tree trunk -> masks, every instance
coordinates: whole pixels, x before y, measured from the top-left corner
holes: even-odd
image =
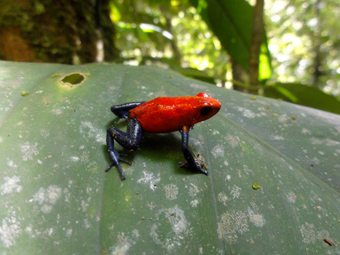
[[[320,10],[321,0],[316,0],[315,7],[315,18],[317,21],[315,28],[315,29],[312,33],[313,49],[314,53],[313,72],[312,84],[313,86],[318,88],[320,84],[320,78],[323,74],[321,70],[322,64],[321,44],[322,46],[320,30],[321,32],[320,25]]]
[[[97,54],[97,41],[95,11],[94,1],[90,0],[79,1],[75,0],[61,0],[57,1],[47,0],[44,1],[40,0],[33,1],[27,0],[2,0],[6,2],[0,5],[0,58],[5,60],[35,62],[50,62],[72,64],[77,57],[80,63],[95,62]],[[109,56],[116,56],[119,54],[111,54],[109,50],[116,49],[113,42],[114,32],[106,27],[102,30],[109,31],[110,35],[102,38],[111,38],[107,45],[104,41],[106,52]],[[103,2],[108,5],[108,0]],[[104,10],[108,13],[108,8]]]
[[[104,54],[104,61],[111,62],[118,58],[119,56],[119,51],[117,47],[115,42],[116,36],[116,29],[110,17],[109,0],[97,0],[97,15],[98,19],[97,21],[97,25],[101,34],[102,42],[103,40]]]
[[[245,84],[248,78],[248,75],[246,71],[243,67],[231,58],[232,69],[233,85],[233,89],[239,91],[243,92],[247,92],[247,91],[244,87],[239,85],[240,84]]]
[[[264,24],[263,20],[264,0],[257,0],[255,6],[254,6],[252,23],[251,42],[250,56],[249,63],[250,85],[255,87],[259,86],[259,57],[260,53],[261,45],[263,41],[263,30]],[[250,90],[250,93],[255,94],[257,94],[258,90]]]
[[[169,33],[171,33],[173,36],[172,40],[170,40],[170,44],[173,52],[173,57],[179,65],[181,65],[181,61],[182,57],[179,49],[177,45],[177,39],[172,27],[171,20],[171,18],[166,15],[165,14],[166,23],[166,27]]]

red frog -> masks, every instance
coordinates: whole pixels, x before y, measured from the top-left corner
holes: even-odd
[[[107,143],[108,153],[112,164],[104,171],[108,172],[114,165],[118,168],[122,180],[126,179],[119,162],[120,161],[130,164],[130,163],[120,158],[118,154],[114,149],[114,140],[128,150],[135,150],[138,148],[143,132],[158,133],[166,133],[178,131],[182,134],[182,149],[186,164],[191,170],[208,175],[208,172],[201,169],[200,165],[196,162],[191,152],[188,147],[189,133],[190,129],[197,123],[208,119],[215,115],[221,109],[221,103],[204,92],[201,92],[195,96],[185,97],[159,97],[147,102],[134,102],[117,105],[111,107],[111,111],[117,116],[121,118],[127,118],[127,131],[126,133],[112,126],[107,129]]]

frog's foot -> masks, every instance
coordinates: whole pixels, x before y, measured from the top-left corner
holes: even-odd
[[[205,161],[203,157],[199,154],[198,153],[196,158],[194,158],[195,164],[194,166],[190,166],[188,162],[189,161],[182,162],[178,162],[180,167],[183,168],[193,169],[194,170],[198,172],[202,173],[206,175],[208,175],[208,172],[204,170],[203,169],[203,168],[208,169],[208,167],[205,163]]]
[[[118,165],[114,162],[112,162],[109,167],[108,166],[105,170],[105,172],[108,172],[112,167],[117,166],[117,168],[119,164],[120,165],[119,163]],[[118,159],[118,160],[125,163],[129,165],[133,164],[132,163],[121,158]]]
[[[126,178],[119,162],[120,161],[125,163],[131,165],[131,162],[125,160],[119,157],[119,156],[116,152],[112,151],[109,151],[109,155],[111,162],[110,166],[105,169],[105,172],[108,172],[112,167],[116,166],[119,172],[120,172],[121,180],[125,180]]]

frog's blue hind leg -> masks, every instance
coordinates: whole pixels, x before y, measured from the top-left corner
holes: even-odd
[[[126,161],[121,159],[120,160],[118,153],[114,149],[114,140],[120,144],[120,145],[129,150],[136,150],[138,147],[143,133],[142,128],[138,120],[134,119],[128,118],[127,129],[127,133],[124,132],[112,126],[107,129],[107,139],[106,137],[108,153],[111,163],[109,167],[104,171],[108,172],[114,165],[118,168],[122,180],[125,180],[126,178],[122,169],[119,162],[120,161],[127,163],[130,163]]]

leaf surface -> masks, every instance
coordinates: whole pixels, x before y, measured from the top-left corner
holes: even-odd
[[[134,67],[121,65],[97,64],[78,66],[0,62],[0,85],[2,89],[0,96],[1,121],[0,132],[0,193],[0,254],[253,254],[337,254],[340,237],[339,225],[340,195],[339,154],[340,116],[266,98],[255,98],[184,77],[172,71],[149,67]],[[145,133],[139,149],[125,158],[134,162],[131,166],[122,164],[127,177],[122,183],[116,170],[103,173],[108,164],[105,141],[107,127],[112,124],[125,131],[126,121],[115,119],[110,110],[110,105],[147,100],[161,96],[182,96],[193,95],[203,91],[220,100],[223,108],[215,117],[197,125],[190,133],[190,146],[193,152],[202,154],[209,168],[209,177],[177,167],[182,158],[180,134],[176,133],[158,135]],[[59,84],[64,75],[80,71],[85,77],[84,83],[71,87]],[[331,239],[337,245],[329,246],[323,238]],[[24,90],[29,92],[25,97],[20,94]]]

